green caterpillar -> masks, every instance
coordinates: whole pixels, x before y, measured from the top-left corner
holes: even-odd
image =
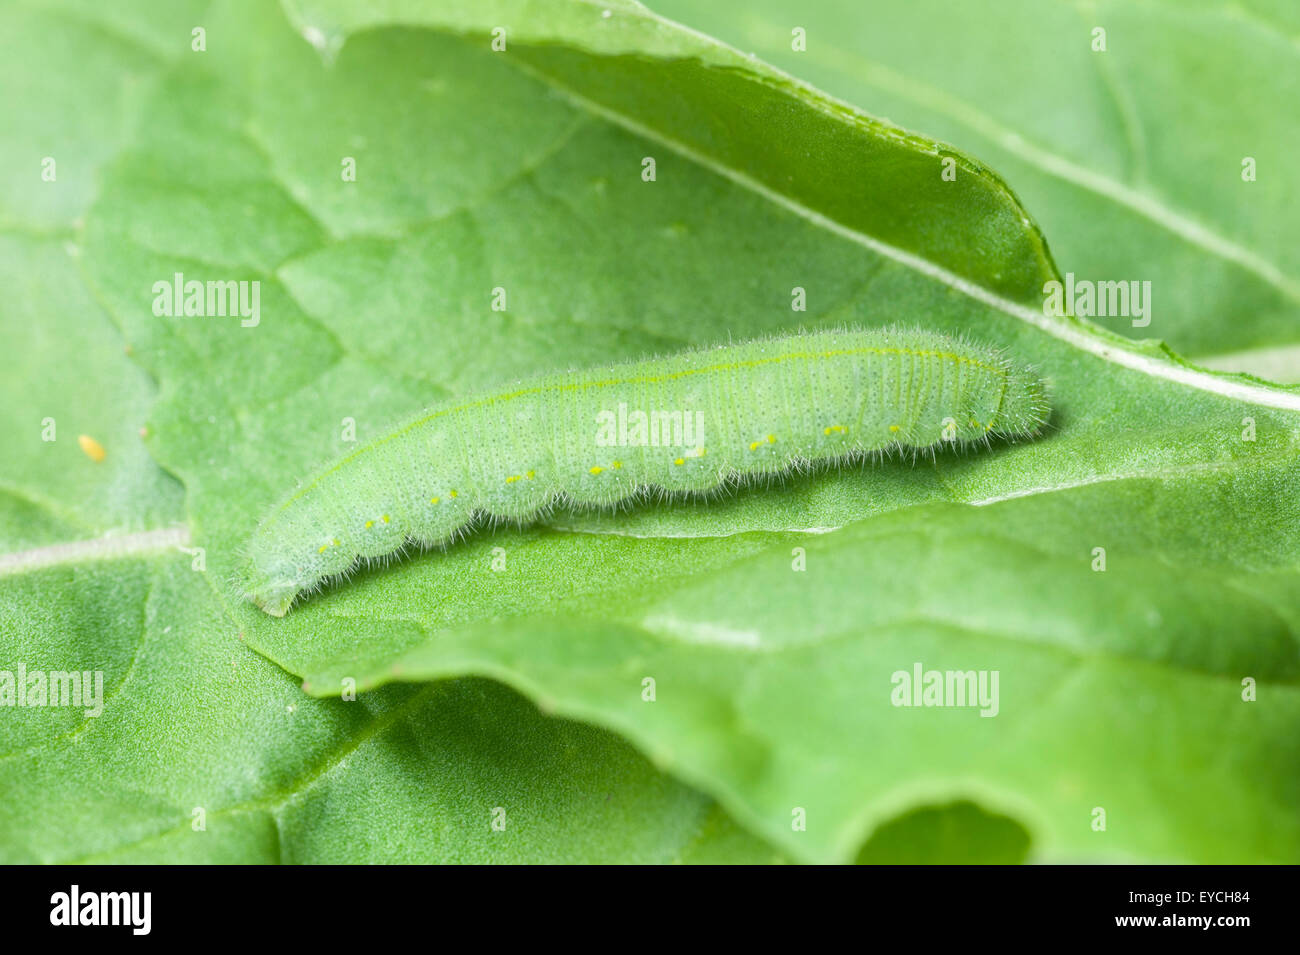
[[[282,616],[297,598],[365,560],[384,557],[410,544],[446,544],[480,516],[528,522],[561,499],[588,506],[610,506],[652,487],[674,492],[706,492],[732,480],[775,474],[810,462],[850,460],[895,449],[932,450],[943,444],[987,444],[990,436],[1019,437],[1035,435],[1049,414],[1045,388],[1038,376],[991,347],[928,331],[891,329],[807,333],[694,350],[666,357],[543,377],[429,409],[319,471],[274,507],[251,536],[239,585],[244,594],[271,615]]]

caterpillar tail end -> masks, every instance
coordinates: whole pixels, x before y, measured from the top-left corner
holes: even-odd
[[[1033,372],[1025,367],[1011,370],[995,430],[1011,437],[1031,437],[1037,435],[1050,418],[1051,408],[1046,383]]]

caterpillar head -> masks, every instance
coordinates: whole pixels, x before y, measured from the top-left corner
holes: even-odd
[[[255,571],[250,574],[241,587],[244,594],[261,609],[272,616],[283,617],[292,604],[296,596],[304,589],[301,580],[295,578],[289,573],[264,573]]]
[[[278,617],[284,616],[298,595],[311,587],[306,568],[281,546],[277,546],[275,538],[272,534],[258,533],[250,543],[248,551],[244,554],[243,571],[237,581],[239,591],[266,613]]]

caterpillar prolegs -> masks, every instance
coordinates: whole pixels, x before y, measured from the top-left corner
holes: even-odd
[[[444,544],[480,516],[528,522],[558,500],[607,507],[652,487],[671,492],[706,492],[732,480],[777,473],[810,462],[854,460],[869,453],[988,443],[989,436],[1033,436],[1047,419],[1048,403],[1043,382],[1025,366],[1006,357],[996,348],[924,330],[880,329],[806,333],[693,350],[665,357],[551,375],[430,408],[318,471],[271,509],[248,542],[240,589],[264,611],[282,617],[298,596],[349,570],[357,561],[381,557],[411,544]]]

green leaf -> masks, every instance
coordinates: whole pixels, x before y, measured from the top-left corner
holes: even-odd
[[[790,541],[775,543],[714,571],[700,555],[721,547],[696,541],[674,554],[683,580],[661,575],[650,596],[625,593],[544,619],[451,626],[417,609],[432,596],[417,580],[372,623],[364,649],[348,631],[356,619],[342,600],[292,616],[290,627],[258,629],[258,638],[285,667],[307,673],[312,692],[337,692],[339,667],[361,672],[362,684],[476,671],[510,681],[556,709],[614,726],[689,780],[731,787],[739,817],[791,849],[821,859],[847,859],[868,830],[908,803],[968,796],[1019,818],[1048,858],[1293,859],[1298,833],[1287,792],[1294,769],[1300,607],[1289,534],[1270,529],[1275,520],[1294,527],[1295,503],[1284,509],[1265,491],[1238,490],[1241,503],[1207,495],[1206,482],[1157,479],[1122,480],[971,509],[946,506],[900,510],[806,542],[808,571],[792,573]],[[998,671],[1001,703],[991,720],[970,709],[904,709],[893,704],[894,673],[925,670]],[[560,544],[498,542],[509,548],[522,589],[569,565]],[[1227,548],[1186,516],[1202,506],[1248,525]],[[576,557],[602,566],[645,559],[628,548],[607,547]],[[796,835],[782,825],[796,805],[823,824]],[[1276,466],[1233,482],[1271,486],[1291,472]],[[634,692],[645,674],[656,679],[658,702],[647,707]],[[1258,704],[1243,703],[1241,680],[1249,676],[1265,686]],[[1106,572],[1089,569],[1094,546],[1107,549]],[[1089,828],[1096,806],[1110,817],[1107,833]],[[1292,560],[1286,572],[1252,573],[1241,564],[1267,567]],[[329,618],[331,637],[309,638]]]
[[[420,85],[433,96],[433,109],[421,118],[450,134],[413,169],[388,152],[398,132],[389,110],[365,121],[372,134],[365,138],[388,177],[445,182],[464,205],[480,199],[467,176],[493,175],[501,162],[512,163],[523,184],[546,181],[541,173],[571,150],[554,143],[536,171],[528,133],[560,110],[594,136],[626,129],[651,142],[774,202],[796,202],[802,215],[890,246],[897,255],[912,255],[1016,300],[1038,303],[1043,282],[1055,276],[1041,236],[997,174],[968,156],[864,114],[723,45],[661,20],[637,3],[560,2],[539,17],[527,0],[399,2],[376,7],[339,0],[286,0],[297,29],[332,57],[350,34],[365,34],[397,25],[426,27],[447,35],[435,52],[463,70]],[[272,153],[293,155],[306,130],[299,98],[275,97],[275,120],[265,125]],[[354,201],[343,218],[327,196],[315,194],[336,233],[359,229]],[[337,81],[364,68],[374,43],[361,42],[340,61]],[[520,109],[515,94],[525,94],[528,79],[545,85],[549,95],[535,99],[538,112]],[[388,222],[410,222],[428,203],[391,210]],[[503,125],[522,151],[499,149]],[[478,103],[485,89],[493,90],[491,111]],[[320,138],[342,148],[341,129]],[[954,180],[944,178],[945,161],[959,172]],[[462,150],[473,153],[478,162],[465,164]],[[494,52],[492,39],[504,40],[505,48]],[[335,182],[329,191],[350,195]],[[470,83],[471,76],[493,85]]]
[[[3,862],[668,862],[720,856],[724,861],[769,861],[775,854],[739,830],[702,795],[660,774],[624,742],[595,728],[541,716],[534,706],[495,682],[463,679],[365,694],[354,702],[311,700],[282,672],[238,643],[199,574],[163,555],[50,567],[0,581],[0,670],[102,670],[103,713],[90,717],[84,707],[27,707],[8,710],[0,730],[0,855]]]
[[[950,142],[979,156],[1004,175],[1050,238],[1058,266],[1082,279],[1151,281],[1152,322],[1136,329],[1126,317],[1097,318],[1098,323],[1131,337],[1159,336],[1202,364],[1287,381],[1300,381],[1300,207],[1289,173],[1291,158],[1300,150],[1300,126],[1282,117],[1300,90],[1299,19],[1295,5],[1215,0],[1075,3],[1026,0],[955,4],[939,0],[860,5],[814,0],[795,6],[775,0],[697,3],[686,0],[653,0],[655,10],[741,47],[879,116]],[[1255,160],[1255,180],[1243,181],[1243,160]],[[794,28],[805,30],[804,49],[794,50]],[[1097,29],[1104,30],[1104,51],[1097,49]]]
[[[312,699],[285,673],[245,647],[218,596],[202,541],[191,540],[183,486],[148,455],[139,431],[159,395],[83,278],[83,219],[102,165],[127,141],[143,107],[188,48],[191,24],[208,21],[178,4],[64,4],[47,10],[11,5],[0,12],[7,55],[0,76],[7,144],[0,200],[0,271],[6,291],[0,432],[6,452],[0,462],[0,826],[2,862],[769,862],[781,857],[734,823],[713,801],[658,771],[623,740],[595,728],[549,717],[498,683],[467,679],[369,693],[354,701]],[[38,703],[35,676],[89,672],[79,705],[19,705],[15,677],[25,673],[23,702]],[[161,179],[140,194],[140,212],[158,217],[141,235],[168,224],[183,196]],[[105,453],[97,463],[79,448],[78,435],[93,436]],[[190,406],[190,416],[205,422],[218,408],[209,401]],[[45,152],[57,158],[53,181],[40,178]],[[236,259],[256,252],[252,241],[230,252]],[[214,195],[231,181],[215,177]]]
[[[1194,370],[1155,344],[1134,345],[1080,322],[1045,319],[1038,290],[1053,270],[1038,234],[1002,181],[972,158],[882,123],[630,4],[590,5],[384,3],[377,14],[319,2],[291,4],[289,22],[262,3],[223,4],[206,17],[210,49],[165,68],[78,234],[85,277],[159,390],[145,446],[183,484],[190,541],[207,549],[204,603],[187,568],[175,602],[226,650],[236,635],[309,684],[298,710],[338,721],[446,692],[445,678],[490,677],[524,692],[546,712],[616,731],[674,777],[716,799],[741,829],[689,789],[695,805],[594,729],[609,781],[628,780],[628,800],[660,800],[651,822],[612,827],[591,858],[770,858],[747,830],[796,861],[893,859],[901,838],[915,858],[1024,858],[1077,860],[1296,861],[1300,839],[1292,808],[1297,779],[1297,463],[1300,393]],[[259,513],[314,464],[347,448],[345,418],[363,443],[416,406],[522,375],[782,329],[900,321],[967,333],[1002,344],[1041,369],[1051,384],[1055,416],[1042,440],[974,455],[816,472],[712,501],[640,506],[619,514],[559,513],[541,527],[482,529],[454,547],[365,572],[276,621],[239,602],[226,583]],[[316,749],[283,736],[212,771],[226,807],[292,792],[365,730],[345,724]],[[152,285],[179,272],[198,279],[261,281],[261,321],[155,316]],[[923,668],[999,672],[999,711],[893,706],[894,675]],[[408,754],[427,738],[435,765],[477,720],[523,719],[506,690],[474,680],[483,697],[403,725],[395,747]],[[343,792],[426,806],[419,761],[402,759],[386,782],[339,782]],[[185,789],[138,833],[185,829]],[[269,721],[281,698],[244,687],[230,693]],[[470,778],[496,777],[490,748],[455,761]],[[268,832],[266,821],[238,812],[241,854]],[[299,846],[338,822],[302,815]],[[371,689],[354,704],[337,699],[346,676]],[[960,163],[957,189],[938,184],[941,158]],[[553,756],[543,777],[558,785],[575,764]],[[527,779],[533,747],[499,777]],[[791,287],[808,289],[809,312],[790,313]],[[571,811],[553,824],[586,848]],[[491,28],[506,24],[508,50],[492,52]],[[231,700],[221,726],[253,721]],[[278,825],[305,800],[297,794],[276,808]],[[496,286],[509,289],[508,311],[489,307]],[[236,772],[251,759],[262,770],[255,785]],[[138,699],[144,709],[167,697],[165,684]],[[491,548],[506,548],[506,571],[492,571]],[[482,818],[452,801],[445,818]],[[658,160],[654,182],[640,177],[645,156]],[[184,643],[158,680],[175,679]],[[357,160],[355,183],[339,175],[347,157]]]
[[[1006,865],[1024,862],[1031,841],[1023,828],[1009,818],[987,813],[971,802],[959,802],[947,806],[918,809],[904,817],[880,827],[858,855],[857,864],[896,865],[926,863],[941,864]]]

